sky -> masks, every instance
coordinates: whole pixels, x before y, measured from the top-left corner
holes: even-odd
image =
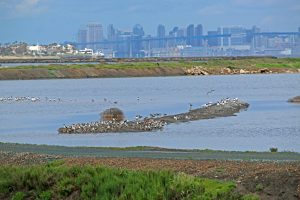
[[[185,27],[191,24],[203,24],[204,34],[209,30],[215,30],[219,27],[240,25],[249,28],[255,25],[259,27],[264,31],[297,31],[300,26],[300,0],[0,0],[0,43],[19,41],[30,43],[46,43],[70,41],[76,41],[76,31],[90,22],[97,22],[102,24],[105,32],[108,24],[114,24],[115,27],[122,30],[131,30],[134,25],[138,23],[144,27],[146,34],[156,34],[157,24],[165,24],[167,32],[174,26]]]

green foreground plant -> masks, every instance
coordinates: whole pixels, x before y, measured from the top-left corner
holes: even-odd
[[[71,196],[76,199],[98,199],[109,200],[116,199],[120,200],[151,199],[155,200],[172,199],[181,199],[185,200],[201,199],[205,200],[214,199],[228,199],[232,200],[245,198],[243,196],[235,192],[235,185],[231,182],[223,182],[207,179],[202,179],[181,173],[175,173],[168,171],[134,171],[110,168],[98,166],[67,166],[62,162],[56,162],[45,165],[32,166],[28,167],[10,166],[0,166],[0,199],[9,198],[17,200],[28,199],[64,199]]]

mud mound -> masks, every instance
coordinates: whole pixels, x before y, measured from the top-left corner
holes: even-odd
[[[124,118],[124,114],[123,111],[117,108],[110,108],[106,110],[101,113],[101,120],[104,121],[114,121],[119,122],[123,121],[125,117]]]
[[[296,96],[296,97],[289,99],[288,102],[295,103],[300,103],[300,96]]]

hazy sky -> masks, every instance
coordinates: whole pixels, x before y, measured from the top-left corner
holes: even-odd
[[[0,42],[24,41],[32,43],[44,43],[70,41],[74,41],[76,37],[76,33],[79,28],[89,22],[98,22],[103,24],[105,32],[108,24],[112,23],[118,28],[125,30],[130,30],[134,24],[139,23],[143,25],[144,29],[147,34],[155,34],[157,25],[162,24],[166,25],[167,31],[176,25],[184,27],[192,23],[196,24],[203,23],[204,31],[213,30],[220,26],[241,25],[246,27],[250,27],[256,25],[267,31],[296,31],[300,24],[300,0],[146,0],[148,1],[140,0],[0,0]]]

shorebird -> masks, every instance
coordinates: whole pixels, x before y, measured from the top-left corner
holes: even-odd
[[[140,115],[136,115],[136,120],[141,119],[143,117]]]
[[[207,92],[207,96],[208,95],[216,90],[211,90]]]
[[[190,102],[189,105],[189,111],[193,110],[192,109],[192,105],[193,106]]]
[[[32,96],[30,100],[33,102],[35,102],[39,100],[39,98],[33,97]]]

